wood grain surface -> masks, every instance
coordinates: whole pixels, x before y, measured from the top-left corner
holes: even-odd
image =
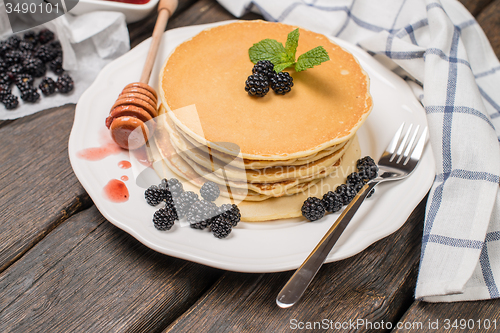
[[[72,171],[68,158],[67,145],[74,115],[74,105],[67,105],[55,109],[49,110],[11,122],[7,125],[0,126],[0,136],[1,140],[0,151],[1,160],[0,179],[0,272],[21,256],[55,227],[76,212],[90,206],[92,202]]]
[[[500,58],[500,0],[496,0],[490,4],[477,16],[477,20],[480,25],[483,29],[495,52],[498,58]]]
[[[110,224],[92,207],[72,217],[55,229],[13,265],[0,275],[0,332],[158,332],[189,308],[222,273],[218,270],[160,254],[142,245],[131,236]]]
[[[480,333],[500,331],[500,300],[494,300],[467,302],[445,303],[438,303],[414,302],[405,315],[401,320],[402,328],[393,331],[397,333],[408,332],[420,332],[429,331],[441,333],[446,332],[452,333],[457,332],[476,332]]]
[[[370,322],[396,322],[413,300],[413,292],[420,253],[421,236],[423,225],[424,199],[400,230],[371,246],[360,254],[348,259],[324,265],[320,270],[299,303],[288,309],[277,308],[275,299],[279,291],[294,272],[267,274],[248,274],[227,272],[197,304],[167,328],[164,332],[194,332],[198,331],[219,332],[280,332],[293,331],[294,320],[301,322],[321,322],[325,320],[342,323],[351,321],[366,320]],[[365,325],[349,330],[349,332],[380,332]]]
[[[477,16],[482,10],[494,0],[460,0],[460,1],[467,9],[473,16]]]

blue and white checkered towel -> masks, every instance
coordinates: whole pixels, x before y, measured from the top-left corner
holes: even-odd
[[[419,274],[415,298],[433,302],[487,299],[500,297],[500,208],[499,185],[500,163],[500,64],[481,28],[467,10],[456,0],[302,0],[219,0],[234,16],[240,16],[250,10],[257,11],[270,21],[278,21],[299,26],[331,36],[342,38],[363,48],[397,73],[414,79],[407,80],[426,110],[431,142],[436,162],[436,177],[428,198],[423,236]]]

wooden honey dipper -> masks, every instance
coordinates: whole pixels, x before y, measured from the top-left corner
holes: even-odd
[[[177,8],[178,0],[160,0],[158,7],[158,15],[152,36],[152,40],[139,82],[130,83],[125,87],[112,107],[106,121],[106,126],[110,129],[112,138],[120,147],[131,150],[139,148],[145,144],[150,136],[154,133],[155,127],[155,123],[154,118],[158,116],[157,107],[158,100],[155,90],[148,84],[160,42],[166,27],[169,18]],[[141,131],[134,131],[140,127]]]

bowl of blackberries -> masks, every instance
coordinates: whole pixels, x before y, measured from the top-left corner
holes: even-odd
[[[64,70],[62,66],[63,60],[63,51],[60,43],[55,37],[54,33],[46,28],[38,32],[28,31],[21,36],[13,35],[4,40],[0,40],[0,101],[7,110],[15,110],[19,104],[19,97],[23,102],[32,103],[57,93],[67,94],[73,90],[74,86],[73,80]],[[54,74],[54,79],[47,75],[50,71]],[[18,88],[16,92],[14,87]]]

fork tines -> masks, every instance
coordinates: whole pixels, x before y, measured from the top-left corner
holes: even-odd
[[[403,123],[398,129],[386,150],[391,156],[389,160],[390,162],[399,163],[403,160],[403,165],[406,165],[410,159],[419,159],[422,153],[427,137],[427,126],[423,129],[417,142],[416,140],[420,127],[418,124],[412,133],[413,124],[410,124],[404,135],[403,131],[405,124]]]

